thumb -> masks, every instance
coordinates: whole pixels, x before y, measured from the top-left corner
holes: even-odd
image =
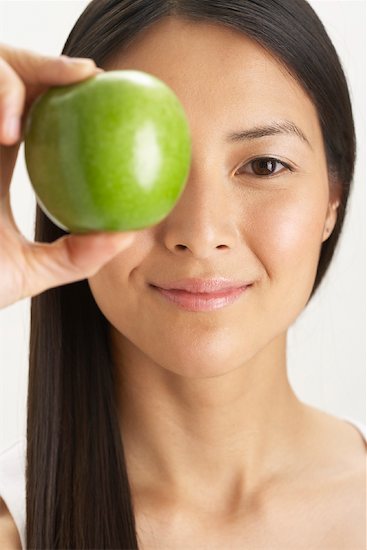
[[[136,232],[100,232],[81,235],[77,234],[66,235],[51,243],[32,243],[32,263],[34,272],[30,278],[39,282],[36,287],[25,293],[26,296],[37,294],[47,289],[91,277],[104,265],[120,252],[128,248],[133,243]]]

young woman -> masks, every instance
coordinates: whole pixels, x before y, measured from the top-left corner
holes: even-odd
[[[62,53],[71,57],[88,57],[105,70],[135,68],[156,75],[172,87],[186,110],[192,135],[192,163],[185,190],[172,212],[158,225],[127,234],[77,236],[65,234],[37,208],[35,243],[28,242],[18,233],[10,211],[8,188],[21,137],[18,121],[38,95],[49,86],[74,82],[95,75],[95,64],[63,58],[54,59],[0,45],[2,176],[2,306],[32,295],[27,438],[2,455],[0,539],[4,548],[191,550],[206,549],[319,550],[364,549],[364,485],[366,444],[356,426],[299,401],[287,379],[286,333],[317,290],[329,266],[342,229],[354,169],[355,139],[349,93],[337,54],[316,14],[305,0],[118,0],[93,0],[76,22]]]

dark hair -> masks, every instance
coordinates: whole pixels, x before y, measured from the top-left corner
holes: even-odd
[[[33,549],[134,549],[138,548],[133,497],[130,487],[122,440],[118,424],[115,373],[108,340],[108,323],[95,302],[87,280],[48,290],[32,299],[27,423],[26,490],[26,547]],[[355,134],[347,83],[337,54],[321,22],[306,0],[142,0],[93,0],[81,15],[68,37],[62,53],[75,57],[84,56],[93,58],[101,67],[141,31],[166,16],[173,15],[192,21],[215,22],[242,32],[256,41],[277,57],[307,92],[316,106],[323,136],[331,186],[337,186],[341,192],[337,223],[330,237],[322,245],[311,299],[328,269],[342,229],[354,169],[355,153]],[[37,206],[35,240],[46,242],[53,241],[66,233],[50,221]]]

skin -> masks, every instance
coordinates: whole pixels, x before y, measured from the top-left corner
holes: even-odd
[[[117,389],[121,430],[141,536],[157,533],[161,548],[183,548],[185,537],[214,548],[238,541],[265,546],[266,542],[258,521],[289,538],[279,540],[279,549],[297,540],[308,510],[313,509],[312,522],[325,513],[325,500],[347,485],[352,496],[362,464],[362,440],[353,427],[300,402],[287,380],[286,333],[305,307],[313,286],[322,242],[330,236],[337,218],[338,197],[335,186],[329,181],[322,137],[315,107],[301,87],[269,53],[240,33],[216,24],[194,23],[169,16],[137,36],[131,45],[112,60],[105,69],[137,69],[149,72],[169,84],[185,107],[192,135],[192,163],[185,190],[171,213],[158,225],[136,232],[133,243],[88,280],[95,300],[110,324],[111,347],[119,378]],[[185,277],[210,277],[220,275],[255,283],[232,305],[210,312],[187,312],[163,300],[147,284]],[[279,134],[230,144],[225,142],[226,134],[285,119],[300,127],[310,145],[296,136]],[[279,164],[273,177],[260,177],[251,172],[250,159],[272,155],[292,165],[292,173]],[[319,480],[324,492],[308,494],[307,489],[311,480]],[[329,509],[332,524],[339,514]],[[297,533],[291,534],[289,512]]]

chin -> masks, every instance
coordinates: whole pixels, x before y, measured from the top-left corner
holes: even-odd
[[[160,357],[157,361],[162,367],[182,377],[192,379],[200,379],[218,377],[222,376],[240,367],[251,355],[248,350],[244,350],[241,346],[235,346],[233,342],[226,342],[225,346],[223,342],[220,346],[218,341],[208,346],[204,346],[202,342],[191,345],[189,349],[181,349],[170,350],[169,357]]]

